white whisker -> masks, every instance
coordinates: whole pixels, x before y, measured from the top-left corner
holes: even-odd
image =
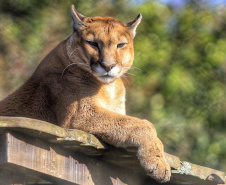
[[[141,53],[140,51],[134,58],[138,57]]]
[[[135,70],[136,69],[143,72],[144,71],[137,67],[123,67],[123,69]]]
[[[63,71],[62,72],[61,77],[62,77],[64,73],[67,68],[73,65],[76,65],[76,63],[72,63],[72,64],[67,65]]]
[[[131,67],[131,69],[136,69],[143,72],[143,70],[137,67]]]
[[[86,66],[90,67],[89,66],[88,64],[80,63],[75,63],[77,64]]]
[[[129,81],[125,75],[120,76],[127,81],[129,84]]]
[[[71,53],[70,52],[69,59],[70,57],[75,51],[79,49],[80,48],[78,48],[74,49]]]
[[[134,76],[135,76],[137,75],[127,72],[124,74],[128,74]]]
[[[82,65],[90,67],[89,66],[88,64],[78,63],[72,63],[68,65],[65,67],[65,68],[62,72],[61,78],[62,77],[64,73],[67,68],[73,65]]]

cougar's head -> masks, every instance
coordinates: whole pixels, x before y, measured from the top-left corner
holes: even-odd
[[[86,17],[81,14],[75,10],[73,4],[71,8],[72,19],[73,19],[72,25],[74,31],[72,35],[69,39],[67,45],[67,53],[71,62],[77,65],[81,68],[93,74],[100,82],[105,83],[109,83],[113,81],[117,78],[124,74],[131,66],[133,62],[134,57],[133,44],[133,38],[135,37],[136,29],[141,20],[141,14],[138,15],[137,18],[126,23],[123,23],[116,19],[109,17]]]

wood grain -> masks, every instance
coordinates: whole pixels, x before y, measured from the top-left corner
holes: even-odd
[[[0,166],[9,166],[13,169],[19,170],[41,178],[51,182],[63,184],[72,184],[93,183],[97,185],[105,184],[122,184],[137,185],[149,182],[153,184],[158,184],[150,179],[140,165],[136,155],[136,148],[117,148],[108,145],[92,135],[76,129],[68,130],[46,122],[27,118],[5,117],[0,117]],[[175,183],[192,184],[224,184],[225,180],[225,174],[224,172],[182,161],[176,156],[165,153],[166,158],[171,167],[172,176],[170,181],[173,185]]]
[[[125,169],[109,164],[105,163],[98,159],[92,158],[87,157],[80,154],[76,154],[71,151],[65,150],[58,146],[51,144],[45,142],[39,139],[21,135],[22,134],[14,133],[7,132],[0,137],[5,137],[5,141],[2,138],[1,143],[6,142],[7,151],[5,151],[5,161],[6,161],[3,165],[11,168],[18,169],[32,175],[35,175],[44,179],[44,180],[52,182],[54,178],[60,180],[67,184],[72,183],[82,185],[97,185],[116,184],[120,185],[129,184],[134,185],[141,184],[146,178],[141,175],[137,174],[130,170]]]

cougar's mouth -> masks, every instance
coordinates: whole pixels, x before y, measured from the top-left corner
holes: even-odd
[[[93,73],[96,78],[103,83],[109,83],[115,80],[119,75],[120,69],[117,67],[116,67],[109,71],[107,71],[102,67],[100,65],[94,68],[92,68]]]
[[[109,83],[115,80],[117,78],[115,76],[111,76],[108,74],[104,75],[98,76],[97,77],[101,82],[105,83]]]

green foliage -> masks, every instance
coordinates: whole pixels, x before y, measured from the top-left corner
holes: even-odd
[[[123,0],[117,1],[113,0],[95,1],[90,0],[84,1],[80,0],[74,1],[70,0],[66,1],[17,0],[13,1],[1,0],[0,5],[0,96],[1,99],[21,84],[30,76],[43,57],[58,43],[69,36],[72,31],[71,26],[70,5],[74,3],[77,9],[86,16],[113,16],[125,22],[134,18],[140,11],[143,16],[142,22],[138,28],[135,40],[135,57],[134,66],[129,72],[136,76],[128,74],[127,78],[130,82],[126,82],[128,87],[127,100],[127,113],[153,122],[157,129],[159,136],[165,145],[166,151],[192,162],[226,171],[226,139],[225,135],[226,115],[226,28],[226,7],[211,8],[207,5],[201,4],[194,6],[193,1],[181,9],[175,10],[157,1],[149,1],[138,4],[133,1]]]

